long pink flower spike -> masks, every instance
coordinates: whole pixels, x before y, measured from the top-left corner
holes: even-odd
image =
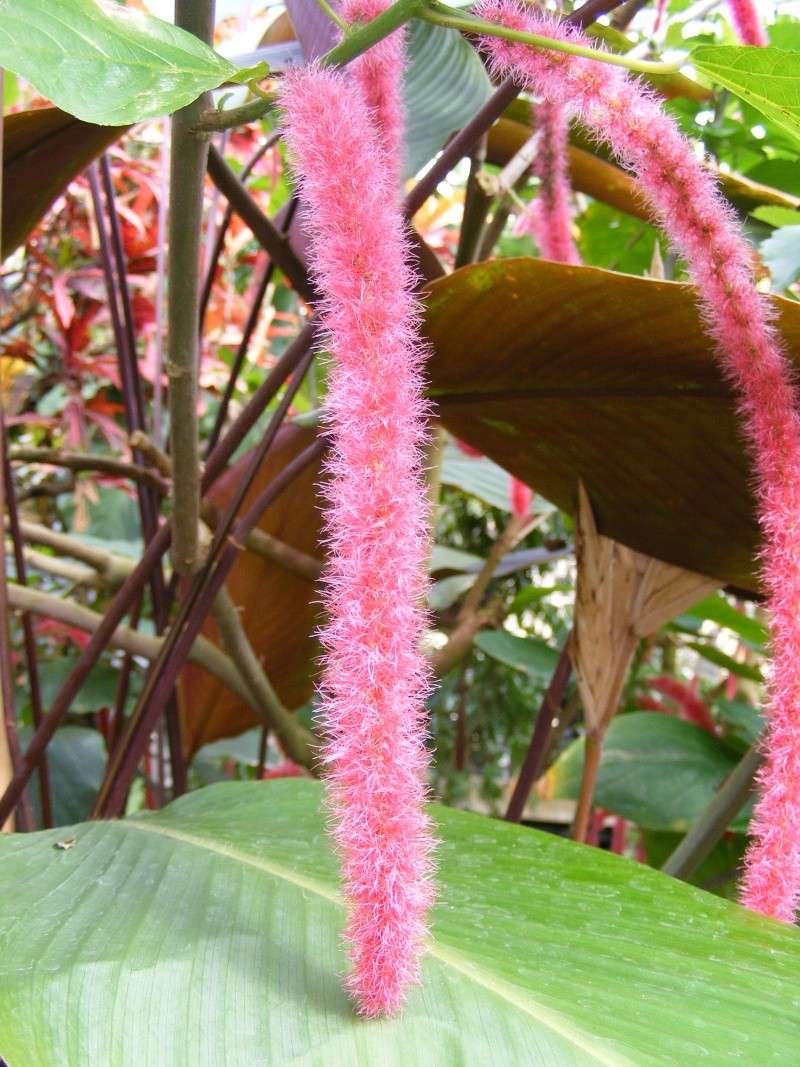
[[[739,38],[743,44],[762,47],[768,44],[767,35],[758,13],[754,0],[728,0],[731,15]]]
[[[327,792],[348,905],[347,939],[352,969],[347,981],[361,1014],[372,1016],[397,1012],[418,975],[426,934],[426,914],[433,900],[431,828],[425,811],[426,723],[424,703],[430,677],[419,646],[425,623],[424,601],[428,544],[428,505],[422,465],[426,409],[422,396],[421,364],[424,354],[417,328],[419,314],[395,178],[359,84],[342,73],[311,67],[285,75],[281,92],[288,145],[296,166],[311,239],[311,262],[323,299],[320,309],[325,343],[332,357],[326,409],[333,450],[325,488],[330,559],[325,596],[329,619],[322,635],[325,653],[321,711],[326,733]]]
[[[512,75],[537,95],[572,108],[584,124],[611,147],[620,161],[636,174],[653,210],[677,250],[685,257],[697,288],[708,332],[714,338],[722,367],[738,393],[741,416],[754,456],[760,517],[764,538],[762,574],[772,621],[773,663],[764,765],[760,775],[761,793],[752,825],[753,840],[748,853],[743,892],[746,905],[785,921],[792,921],[800,894],[800,420],[790,369],[771,321],[770,307],[755,288],[752,276],[752,253],[713,180],[698,161],[692,147],[647,89],[617,68],[591,60],[488,37],[482,42],[499,75]],[[588,38],[510,0],[483,0],[475,11],[486,19],[551,37],[590,43]]]
[[[545,101],[536,106],[536,127],[539,132],[539,141],[532,171],[541,181],[540,189],[527,210],[520,218],[515,233],[530,233],[534,238],[543,257],[557,262],[579,264],[581,259],[572,235],[571,189],[567,156],[568,124],[567,110],[562,104]]]
[[[395,170],[398,196],[405,162],[404,153],[405,119],[404,115],[403,78],[405,63],[405,26],[380,41],[352,62],[348,67],[358,81],[379,130],[390,163]],[[349,23],[370,21],[390,6],[391,0],[342,0],[341,15]]]

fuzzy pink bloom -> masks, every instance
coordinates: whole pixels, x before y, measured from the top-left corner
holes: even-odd
[[[698,161],[692,147],[648,89],[616,67],[561,53],[539,50],[489,37],[483,41],[498,75],[512,75],[538,95],[571,108],[586,126],[610,145],[618,159],[636,174],[653,210],[677,250],[685,257],[697,288],[708,332],[715,340],[721,364],[738,393],[741,416],[753,452],[764,546],[762,571],[772,622],[773,662],[766,755],[744,882],[744,901],[748,906],[789,922],[793,918],[800,893],[800,467],[800,420],[790,369],[770,320],[770,308],[755,288],[752,277],[752,252],[713,180]],[[510,0],[482,0],[476,12],[484,18],[551,37],[590,43],[586,37]]]
[[[322,635],[325,653],[321,711],[326,734],[327,792],[349,908],[346,936],[353,968],[347,982],[363,1016],[397,1012],[417,975],[426,935],[426,914],[432,902],[432,835],[425,809],[427,665],[419,646],[425,623],[423,604],[427,581],[428,509],[422,462],[426,415],[421,368],[424,352],[418,336],[419,307],[414,297],[408,245],[392,173],[359,85],[339,72],[313,67],[286,74],[281,91],[288,145],[297,168],[311,239],[311,264],[324,299],[320,308],[325,344],[332,357],[326,413],[334,450],[325,491],[328,502],[327,529],[330,557],[325,596],[329,619]]]
[[[509,484],[509,497],[512,513],[518,517],[524,518],[530,515],[534,496],[533,491],[523,482],[515,477],[511,477]]]
[[[657,6],[656,17],[654,25],[654,33],[658,33],[664,18],[666,12],[667,0],[658,0]]]
[[[759,16],[754,0],[728,0],[731,15],[739,38],[743,44],[762,47],[768,44],[767,36]]]
[[[396,176],[395,195],[399,195],[405,159],[404,152],[405,112],[403,90],[403,74],[405,66],[405,28],[403,27],[380,41],[354,60],[348,67],[358,81],[380,131],[384,146]],[[343,0],[340,14],[349,23],[370,21],[390,6],[391,0]]]
[[[539,141],[532,171],[542,181],[538,193],[517,223],[515,233],[530,233],[534,238],[543,257],[557,262],[579,264],[581,259],[572,236],[571,190],[567,157],[568,123],[567,109],[561,104],[545,101],[536,107],[536,127],[539,132]]]

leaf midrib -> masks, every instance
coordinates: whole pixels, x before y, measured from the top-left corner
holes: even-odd
[[[592,1056],[596,1062],[604,1067],[635,1067],[634,1063],[620,1053],[593,1046],[591,1036],[575,1028],[557,1012],[535,1001],[530,995],[524,996],[512,985],[477,966],[456,950],[432,939],[428,948],[428,954],[550,1029],[582,1051]],[[313,893],[343,909],[345,904],[340,894],[324,884],[277,863],[254,857],[237,849],[206,838],[144,820],[129,819],[117,825],[120,830],[131,829],[168,838],[227,858]]]

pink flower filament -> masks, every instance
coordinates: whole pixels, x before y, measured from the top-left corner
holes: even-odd
[[[346,936],[353,968],[347,982],[363,1016],[397,1012],[418,974],[426,933],[426,914],[432,902],[432,838],[424,804],[426,793],[425,701],[430,679],[419,645],[426,620],[422,604],[427,582],[428,510],[422,463],[426,410],[422,395],[422,350],[417,331],[418,311],[394,176],[359,84],[338,72],[312,67],[286,75],[281,93],[288,145],[296,166],[311,239],[311,263],[323,300],[320,312],[331,363],[326,411],[333,447],[325,490],[330,558],[325,595],[329,618],[322,635],[325,654],[321,711],[326,734],[327,793],[349,909]]]
[[[396,195],[399,195],[405,161],[404,147],[405,121],[404,108],[405,26],[380,41],[354,60],[349,66],[360,86],[380,133],[386,153],[396,176]],[[370,21],[390,6],[391,0],[344,0],[341,7],[341,16],[349,23]]]
[[[571,189],[569,175],[567,151],[568,141],[568,110],[561,104],[545,101],[536,107],[536,125],[539,135],[539,142],[532,170],[541,182],[537,195],[517,223],[516,233],[530,233],[534,238],[543,257],[557,262],[579,264],[581,260],[572,235]]]
[[[761,47],[766,46],[768,42],[765,30],[759,16],[754,0],[728,0],[731,15],[739,38],[743,44]]]
[[[534,94],[571,109],[597,137],[607,142],[621,162],[636,174],[653,210],[676,249],[684,256],[695,284],[708,331],[716,344],[722,367],[738,393],[741,417],[754,457],[760,520],[764,537],[762,574],[772,622],[773,666],[768,713],[769,725],[760,784],[742,896],[746,905],[786,921],[792,921],[800,893],[800,459],[800,421],[789,367],[770,321],[770,309],[755,287],[752,274],[752,253],[713,180],[698,162],[694,151],[652,93],[620,69],[588,59],[486,37],[483,43],[499,76],[512,75]],[[554,38],[590,44],[588,38],[512,0],[482,0],[476,12],[487,19]]]

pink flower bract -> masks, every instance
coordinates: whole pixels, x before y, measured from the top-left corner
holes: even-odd
[[[534,238],[543,257],[558,262],[578,264],[581,260],[572,235],[572,213],[570,203],[571,192],[567,156],[568,120],[566,107],[545,100],[536,107],[536,128],[540,135],[532,171],[542,181],[537,194],[517,223],[516,233],[530,233]]]
[[[684,256],[695,283],[708,332],[713,337],[723,369],[737,391],[742,422],[754,456],[760,519],[764,538],[762,574],[772,623],[773,663],[764,764],[744,882],[743,900],[748,906],[788,922],[793,919],[800,893],[800,426],[790,370],[771,322],[769,306],[756,290],[752,275],[752,252],[714,182],[654,95],[620,69],[589,59],[487,37],[482,42],[499,76],[511,75],[537,95],[571,109],[596,136],[608,143],[620,161],[637,176],[653,211],[677,250]],[[475,12],[486,19],[546,36],[589,44],[588,38],[542,14],[508,0],[482,0]]]
[[[421,362],[424,354],[417,332],[418,310],[394,175],[358,82],[332,70],[311,67],[285,75],[281,92],[288,145],[297,170],[311,243],[311,265],[323,298],[319,311],[331,363],[326,410],[333,451],[325,487],[330,558],[325,595],[329,618],[322,635],[325,651],[321,712],[326,734],[327,791],[348,905],[347,938],[352,969],[347,982],[364,1016],[397,1012],[417,975],[426,933],[426,914],[433,898],[430,824],[424,809],[427,759],[424,698],[429,688],[428,669],[418,645],[423,631],[428,543],[428,507],[422,464],[426,409],[422,396]]]
[[[404,163],[404,141],[405,125],[403,91],[403,73],[405,65],[405,28],[403,27],[380,41],[354,60],[348,67],[360,84],[366,102],[373,112],[373,118],[379,130],[387,155],[396,177],[396,195],[399,195]],[[341,15],[348,22],[369,22],[391,5],[391,0],[344,0],[341,7]]]
[[[740,40],[743,44],[763,47],[768,44],[766,33],[760,19],[754,0],[728,0],[728,4],[735,27]]]

